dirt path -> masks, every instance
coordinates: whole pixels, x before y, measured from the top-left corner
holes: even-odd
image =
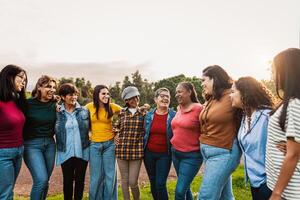
[[[22,167],[20,173],[18,177],[14,192],[15,192],[16,195],[25,196],[29,196],[31,190],[32,184],[32,179],[30,174],[25,164],[23,162]],[[61,168],[55,166],[52,176],[51,175],[49,190],[48,194],[53,195],[53,194],[62,193],[62,177]],[[140,184],[144,184],[148,181],[148,177],[145,170],[144,166],[142,166],[139,178],[139,182]],[[87,170],[87,173],[85,181],[85,191],[88,191],[89,183],[89,173]],[[169,178],[172,179],[176,178],[176,174],[174,169],[172,168],[169,175]],[[119,175],[118,177],[118,182],[120,182],[119,178],[121,177]]]

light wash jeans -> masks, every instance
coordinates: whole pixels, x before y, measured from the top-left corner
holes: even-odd
[[[115,149],[115,145],[113,140],[103,142],[91,142],[90,149],[90,159],[89,163],[90,177],[90,183],[89,200],[117,200],[117,179],[116,166]]]
[[[19,146],[21,147],[11,148],[0,148],[0,200],[12,200],[13,198],[13,191],[15,183],[21,168],[23,151],[23,146]]]
[[[172,151],[172,156],[173,164],[177,174],[178,179],[177,180],[175,192],[175,200],[193,200],[193,196],[191,191],[190,189],[190,185],[194,178],[198,172],[201,166],[203,159],[201,154],[200,151],[194,152],[184,152],[178,151],[171,147]]]
[[[202,184],[198,196],[198,200],[234,200],[232,189],[232,181],[231,174],[236,168],[239,164],[241,155],[241,151],[238,145],[237,140],[234,140],[233,145],[231,150],[212,146],[204,144],[200,145],[202,155],[204,159],[205,167]]]
[[[55,161],[56,146],[53,138],[44,137],[42,138],[37,138],[26,140],[24,143],[24,161],[30,172],[33,180],[32,191],[31,189],[30,198],[32,200],[42,200],[46,199],[49,185],[49,180],[53,170]]]

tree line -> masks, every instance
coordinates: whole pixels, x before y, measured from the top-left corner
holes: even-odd
[[[170,107],[176,109],[177,103],[175,97],[175,91],[176,87],[180,82],[187,81],[193,83],[195,87],[199,100],[202,104],[204,101],[202,93],[201,79],[195,76],[191,77],[187,77],[183,74],[163,79],[156,82],[151,82],[147,79],[142,77],[142,76],[138,70],[130,75],[125,76],[122,82],[118,81],[114,84],[109,86],[110,95],[112,99],[112,101],[124,107],[124,102],[121,97],[121,94],[124,88],[128,86],[133,86],[137,87],[140,93],[140,105],[147,103],[154,107],[154,91],[161,87],[165,87],[169,89],[171,94],[171,98]],[[59,80],[59,85],[66,83],[72,83],[77,87],[79,91],[79,95],[78,102],[83,105],[87,103],[92,101],[93,87],[90,81],[86,80],[83,78],[66,78],[64,77]],[[266,87],[275,95],[275,86],[273,82],[269,80],[262,80]]]

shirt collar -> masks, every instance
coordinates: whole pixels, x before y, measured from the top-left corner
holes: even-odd
[[[74,111],[81,108],[80,104],[77,102],[76,102]],[[61,106],[60,111],[61,111],[65,112],[66,110],[65,105],[64,107],[64,103],[62,103]]]

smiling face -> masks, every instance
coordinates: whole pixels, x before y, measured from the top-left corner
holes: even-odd
[[[191,91],[184,87],[180,84],[176,87],[175,99],[176,97],[178,104],[183,105],[187,104],[187,103],[191,102]]]
[[[128,108],[137,108],[139,104],[139,96],[136,96],[132,97],[128,99],[125,100],[125,104],[126,103]]]
[[[202,76],[202,79],[201,77],[202,82],[201,84],[203,89],[203,93],[206,95],[212,95],[213,91],[213,79],[209,78],[211,77],[206,76]]]
[[[235,84],[233,84],[231,89],[231,93],[230,95],[232,103],[232,106],[238,108],[243,108],[243,105],[241,96],[240,91],[236,88]]]
[[[40,96],[40,100],[43,102],[47,102],[53,99],[54,95],[56,91],[56,83],[52,81],[51,81],[47,84],[42,85],[44,86],[38,87],[38,91],[39,91],[41,95]]]
[[[77,93],[72,93],[74,94],[67,94],[66,96],[62,96],[62,98],[64,102],[65,105],[71,106],[75,106],[77,101],[78,95]]]
[[[170,93],[166,91],[161,91],[158,96],[154,98],[154,100],[157,105],[157,107],[162,108],[169,108],[170,100]]]
[[[14,81],[14,89],[17,91],[15,92],[19,92],[25,87],[27,78],[24,72],[21,72],[15,76]]]
[[[110,96],[109,92],[107,88],[104,88],[100,90],[99,95],[100,104],[107,104],[109,101]]]

